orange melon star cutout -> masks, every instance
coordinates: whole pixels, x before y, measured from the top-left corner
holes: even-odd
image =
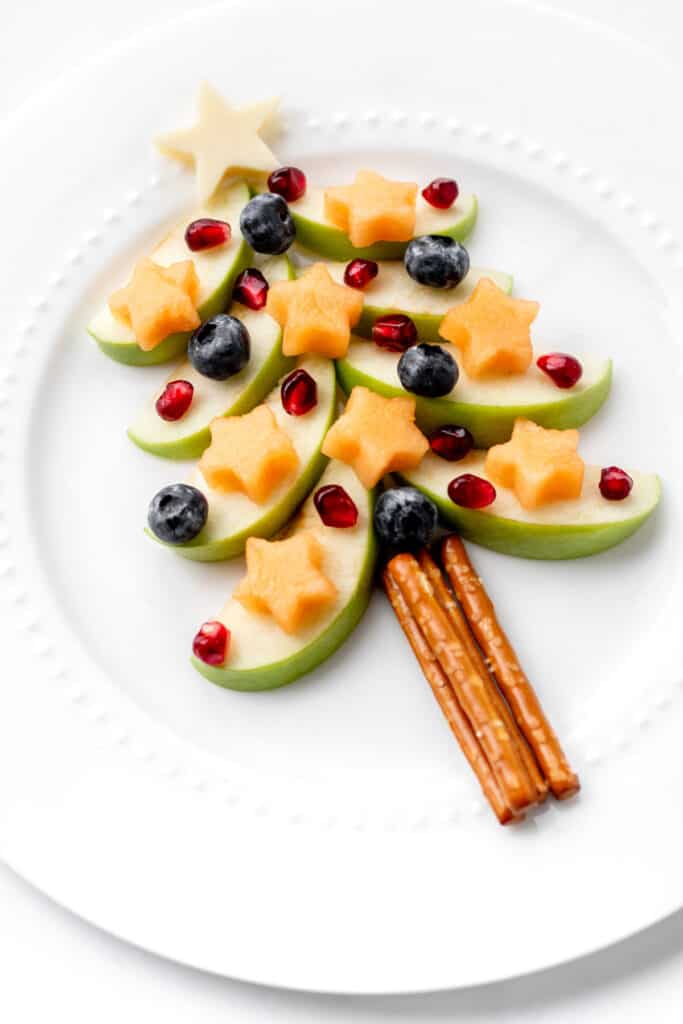
[[[148,259],[144,259],[136,264],[129,284],[113,293],[108,302],[112,314],[131,327],[140,348],[144,351],[151,351],[172,333],[195,330],[201,322],[196,307],[200,287],[194,263],[190,260],[182,261],[163,267]]]
[[[385,398],[362,386],[357,386],[352,391],[343,414],[329,430],[322,447],[323,454],[351,465],[362,484],[369,490],[387,473],[412,469],[419,464],[429,448],[429,443],[415,424],[415,401],[408,397]]]
[[[324,263],[317,263],[307,269],[296,281],[281,281],[272,285],[268,293],[266,310],[283,328],[282,350],[284,355],[290,356],[308,353],[317,353],[333,358],[342,358],[347,354],[352,328],[359,320],[363,306],[363,295],[359,291],[334,281]]]
[[[460,350],[463,367],[470,378],[476,379],[495,374],[523,374],[531,363],[533,355],[529,329],[539,310],[538,302],[513,298],[506,294],[489,278],[483,278],[476,286],[467,301],[451,309],[443,319],[439,332],[442,337],[451,342]]]
[[[286,633],[296,633],[326,606],[337,598],[337,589],[321,570],[324,554],[323,546],[313,533],[304,531],[284,540],[272,541],[252,537],[247,540],[246,549],[247,574],[233,594],[248,610],[271,615]]]
[[[523,508],[532,510],[554,501],[575,499],[581,496],[584,474],[584,463],[577,451],[579,432],[574,429],[560,430],[546,429],[529,420],[516,419],[511,440],[503,444],[492,447],[488,452],[485,463],[485,473],[493,483],[512,490]]]
[[[290,438],[279,426],[271,409],[262,404],[244,416],[218,417],[210,421],[211,443],[199,460],[199,469],[210,488],[226,492],[241,491],[257,504],[263,504],[284,481],[295,472],[299,464],[299,458]]]
[[[324,193],[324,211],[328,221],[347,234],[353,246],[360,248],[368,246],[380,241],[408,241],[413,237],[416,218],[416,200],[418,187],[416,183],[392,181],[372,171],[360,169],[353,184],[327,188]]]

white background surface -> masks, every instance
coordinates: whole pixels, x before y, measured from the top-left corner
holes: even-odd
[[[81,924],[0,867],[0,1014],[17,1023],[51,1017],[108,1022],[134,1010],[134,1019],[211,1021],[226,1018],[232,1021],[396,1020],[503,1020],[582,1021],[680,1020],[683,1003],[683,913],[630,941],[583,962],[520,981],[481,990],[423,997],[366,1000],[332,999],[268,991],[204,976],[145,955]],[[186,8],[179,0],[153,0],[144,5],[124,0],[101,10],[81,0],[61,0],[60,4],[33,2],[3,13],[0,47],[0,117],[69,66],[110,43]],[[662,0],[648,4],[582,1],[571,6],[575,12],[599,14],[602,20],[677,57],[677,32],[683,25],[681,18]],[[399,19],[402,5],[394,3],[393,16]]]

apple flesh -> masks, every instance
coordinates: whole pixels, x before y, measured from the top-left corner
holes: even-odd
[[[279,425],[290,437],[299,458],[299,465],[295,476],[283,482],[265,503],[257,504],[241,492],[223,492],[209,488],[198,467],[194,468],[187,481],[206,495],[209,507],[208,519],[203,531],[192,541],[183,545],[168,545],[179,555],[195,561],[219,561],[235,557],[243,552],[248,536],[271,537],[285,524],[316,483],[327,464],[327,459],[321,452],[323,440],[335,416],[336,402],[336,386],[333,363],[323,357],[306,356],[297,363],[316,380],[318,402],[314,409],[302,416],[291,416],[286,413],[281,403],[279,383],[265,402],[272,410]]]
[[[203,321],[224,310],[229,303],[234,282],[239,273],[249,265],[251,251],[241,235],[239,228],[240,212],[249,199],[249,188],[242,182],[222,189],[212,200],[180,221],[154,250],[150,257],[162,266],[189,259],[194,262],[199,280],[198,314]],[[156,365],[178,357],[186,348],[191,332],[181,332],[170,335],[151,351],[144,351],[140,348],[130,327],[113,315],[106,301],[88,326],[88,331],[103,352],[115,361],[136,366]],[[232,233],[230,242],[214,249],[201,252],[191,252],[185,243],[184,234],[188,224],[194,220],[206,217],[224,220],[230,224]]]
[[[448,496],[448,483],[462,473],[471,473],[487,478],[484,470],[485,452],[473,451],[465,459],[450,463],[429,452],[417,469],[401,475],[403,481],[417,488],[434,501],[444,522],[453,527],[466,539],[505,554],[532,559],[552,560],[580,558],[595,554],[617,545],[638,530],[654,511],[660,499],[661,485],[657,475],[628,470],[634,482],[631,494],[623,501],[608,501],[599,492],[600,467],[586,466],[583,490],[578,499],[553,502],[534,510],[524,510],[511,490],[496,486],[497,496],[492,505],[480,510],[465,509],[453,503]]]
[[[596,357],[579,357],[583,367],[582,379],[570,390],[561,390],[533,364],[524,374],[477,380],[469,379],[461,365],[459,378],[452,392],[444,398],[432,399],[415,395],[417,422],[426,434],[446,424],[466,427],[472,434],[477,447],[486,448],[509,439],[515,419],[519,417],[528,418],[543,426],[561,429],[579,426],[593,416],[606,400],[611,386],[611,361]],[[396,368],[401,355],[381,349],[370,341],[353,337],[346,356],[337,362],[337,374],[341,386],[347,394],[356,386],[361,385],[387,397],[405,396],[409,394],[400,385]],[[454,347],[442,342],[443,346],[459,364],[459,353]]]
[[[324,570],[338,589],[336,601],[299,634],[285,634],[270,616],[249,612],[235,598],[230,598],[218,617],[231,632],[233,640],[227,663],[222,667],[212,667],[193,656],[192,664],[204,677],[221,686],[242,691],[268,690],[291,683],[323,662],[346,640],[362,617],[370,599],[376,555],[376,545],[372,524],[374,493],[366,491],[348,466],[333,460],[328,466],[321,480],[321,485],[341,484],[355,502],[359,513],[357,526],[345,529],[336,529],[323,526],[310,496],[288,529],[288,534],[301,530],[315,531],[325,549]]]
[[[324,215],[324,187],[308,187],[302,198],[288,205],[296,227],[296,240],[299,245],[330,260],[347,262],[355,258],[362,258],[374,260],[402,260],[408,242],[395,242],[379,241],[370,246],[357,248],[352,245],[347,235],[329,221]],[[477,219],[478,205],[476,195],[460,196],[455,204],[447,210],[439,210],[429,205],[419,194],[416,204],[416,220],[414,237],[429,234],[447,235],[459,241],[465,240],[472,230]]]
[[[166,383],[147,401],[128,430],[128,436],[139,447],[158,456],[175,459],[198,458],[210,441],[209,423],[217,416],[238,415],[248,412],[261,401],[285,372],[294,365],[294,360],[281,355],[281,327],[263,310],[252,310],[234,302],[229,312],[242,321],[250,334],[251,350],[249,362],[241,372],[225,381],[214,381],[197,372],[188,360],[177,366],[167,380],[186,380],[194,385],[193,402],[186,414],[179,420],[171,422],[163,420],[156,411],[155,404]],[[259,257],[253,261],[271,283],[293,277],[293,269],[287,257],[273,257],[264,260]]]
[[[380,263],[378,275],[363,289],[364,306],[361,318],[354,331],[362,337],[371,338],[373,324],[378,318],[393,314],[407,315],[414,321],[420,341],[444,343],[438,332],[444,316],[453,306],[466,300],[482,278],[490,278],[507,294],[511,293],[513,282],[511,275],[487,268],[472,268],[459,286],[448,290],[435,289],[421,285],[409,277],[401,263],[385,261]],[[330,263],[328,268],[332,277],[339,282],[343,282],[346,263]]]

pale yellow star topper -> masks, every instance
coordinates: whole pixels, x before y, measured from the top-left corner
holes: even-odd
[[[276,124],[276,113],[280,99],[274,98],[235,110],[209,83],[201,83],[198,101],[198,120],[192,127],[161,135],[154,141],[163,154],[195,164],[198,198],[203,203],[211,197],[225,177],[243,176],[261,182],[280,164],[259,133],[272,131]]]

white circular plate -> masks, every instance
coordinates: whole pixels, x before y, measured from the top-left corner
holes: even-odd
[[[2,131],[3,177],[0,212],[4,241],[2,322],[0,548],[0,853],[16,870],[73,911],[140,946],[202,968],[262,983],[342,992],[404,992],[481,983],[541,968],[591,951],[650,923],[683,904],[680,735],[683,722],[680,613],[683,585],[678,529],[683,517],[681,449],[682,195],[677,81],[662,61],[589,25],[500,0],[407,10],[345,1],[327,5],[242,3],[198,13],[116,49],[25,106]],[[469,245],[475,262],[514,272],[518,293],[542,301],[537,337],[545,348],[610,353],[617,365],[613,398],[584,433],[587,458],[660,471],[665,497],[658,516],[624,546],[584,562],[545,565],[471,551],[584,783],[580,800],[547,808],[525,827],[503,831],[492,819],[380,593],[347,646],[311,677],[284,690],[250,696],[214,688],[190,669],[187,650],[196,625],[219,608],[240,569],[178,560],[143,537],[142,526],[149,495],[185,471],[133,448],[123,428],[165,369],[136,370],[108,362],[84,333],[88,315],[126,261],[190,201],[191,176],[153,155],[150,139],[190,115],[197,85],[204,76],[236,101],[283,94],[286,130],[276,151],[319,181],[346,180],[361,165],[421,181],[449,172],[481,198],[481,220]]]

